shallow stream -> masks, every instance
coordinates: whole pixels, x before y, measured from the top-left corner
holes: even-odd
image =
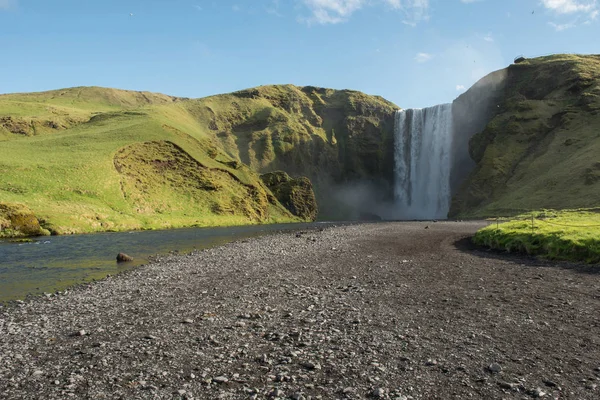
[[[21,299],[30,294],[52,293],[66,288],[71,285],[104,278],[109,274],[113,275],[133,267],[148,263],[150,256],[176,251],[182,253],[224,244],[232,241],[280,231],[302,229],[331,225],[333,223],[320,223],[262,225],[248,226],[211,228],[193,228],[157,231],[142,231],[64,236],[37,237],[31,243],[14,243],[7,240],[0,240],[0,302],[10,300]],[[117,264],[116,257],[120,251],[134,257],[134,262]]]

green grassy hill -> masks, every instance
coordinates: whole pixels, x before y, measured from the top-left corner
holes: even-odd
[[[472,137],[469,147],[471,157],[478,164],[454,197],[450,215],[468,217],[510,215],[526,210],[546,208],[558,209],[592,207],[600,205],[600,56],[556,55],[526,60],[507,68],[502,94],[492,118],[483,131]]]
[[[393,159],[384,150],[392,140],[394,105],[379,98],[355,92],[286,85],[261,87],[244,91],[201,99],[182,99],[158,94],[91,87],[75,88],[39,93],[1,95],[0,100],[0,202],[0,230],[6,235],[18,234],[17,218],[7,210],[28,210],[38,218],[42,228],[61,234],[100,231],[298,221],[275,197],[260,179],[260,173],[283,170],[294,176],[307,176],[314,182],[318,201],[327,198],[328,184],[361,179],[379,179],[389,169],[391,175]]]

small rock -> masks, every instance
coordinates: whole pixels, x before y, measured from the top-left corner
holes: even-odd
[[[116,258],[117,262],[129,262],[133,261],[133,258],[130,256],[124,253],[119,253]]]
[[[77,332],[73,335],[75,336],[79,336],[82,337],[86,335],[88,333],[84,330],[81,330]]]
[[[268,397],[271,398],[275,398],[282,397],[284,396],[284,392],[281,390],[277,388],[273,388],[268,394]]]
[[[177,395],[178,394],[182,396],[186,394],[188,392],[185,390],[181,389],[177,391]]]
[[[32,376],[34,377],[38,377],[42,375],[43,375],[43,371],[37,370],[33,372]]]
[[[321,369],[321,365],[317,363],[310,362],[306,362],[302,364],[306,369],[313,370],[319,370]]]
[[[428,359],[425,364],[427,366],[434,366],[438,364],[437,360]]]
[[[546,396],[546,394],[541,388],[537,388],[530,391],[529,392],[530,395],[535,398],[540,398]]]
[[[382,388],[375,388],[371,393],[371,397],[376,398],[383,398],[385,395],[385,390]]]
[[[223,384],[228,382],[230,380],[227,377],[223,376],[219,376],[212,379],[212,381],[216,383]]]
[[[558,385],[554,381],[548,380],[543,380],[544,384],[549,387],[557,387]]]
[[[189,319],[185,319],[181,322],[184,324],[193,324],[194,321],[193,320],[188,318]]]
[[[511,383],[505,382],[499,382],[498,385],[503,389],[509,390],[513,390],[515,389],[515,385]]]
[[[502,366],[497,363],[491,363],[487,368],[489,372],[496,374],[501,372],[502,370]]]
[[[290,399],[295,400],[305,400],[305,398],[302,393],[298,392],[294,392],[290,397]]]

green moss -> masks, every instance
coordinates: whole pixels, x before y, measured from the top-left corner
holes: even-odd
[[[286,173],[282,171],[277,171],[261,175],[263,182],[267,185],[278,201],[282,204],[293,214],[307,221],[312,221],[316,220],[318,209],[317,203],[311,182],[308,178],[304,177],[293,179]]]
[[[483,131],[472,138],[469,144],[470,153],[477,166],[453,199],[450,215],[461,217],[479,217],[514,214],[523,210],[545,208],[567,208],[590,207],[600,205],[600,183],[594,166],[600,153],[600,115],[595,108],[600,90],[600,56],[557,55],[533,59],[510,66],[506,71],[505,93],[498,106],[499,110]]]
[[[48,235],[49,232],[41,227],[39,221],[29,208],[21,204],[0,203],[0,237],[15,237]]]

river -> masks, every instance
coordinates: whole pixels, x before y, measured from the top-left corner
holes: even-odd
[[[224,244],[232,241],[282,231],[324,227],[334,224],[326,222],[312,223],[261,225],[209,228],[194,228],[154,231],[142,231],[88,234],[83,235],[39,237],[28,243],[15,243],[8,240],[0,240],[0,302],[25,298],[29,294],[35,295],[60,291],[72,285],[104,278],[109,274],[113,275],[131,268],[148,263],[151,256],[159,254],[166,254],[173,251],[183,253]],[[133,257],[135,261],[121,264],[116,262],[116,256],[121,251]]]

